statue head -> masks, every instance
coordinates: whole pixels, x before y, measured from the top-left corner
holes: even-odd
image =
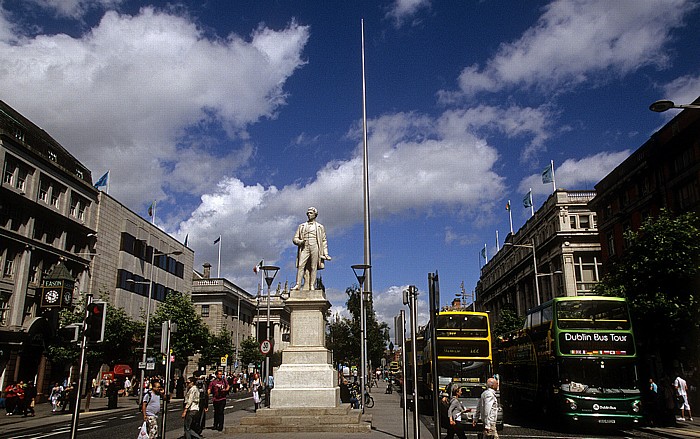
[[[314,207],[309,207],[307,210],[307,217],[310,219],[314,219],[316,218],[318,214],[318,210]]]

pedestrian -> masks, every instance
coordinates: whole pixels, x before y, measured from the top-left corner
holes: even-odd
[[[340,399],[342,403],[350,403],[353,409],[359,409],[359,400],[351,393],[347,379],[343,378],[339,386],[340,390]]]
[[[269,375],[267,379],[267,382],[265,388],[266,401],[265,402],[266,407],[270,408],[270,393],[273,388],[275,383],[273,375]]]
[[[29,416],[30,417],[35,417],[35,408],[34,410],[36,400],[37,392],[34,385],[31,381],[26,384],[25,393],[25,409],[23,415],[25,417]]]
[[[646,416],[648,420],[650,425],[654,426],[657,422],[657,408],[659,397],[659,392],[658,385],[655,383],[653,378],[649,378],[649,386],[646,393],[646,402],[642,405],[646,412]]]
[[[260,388],[260,381],[258,373],[257,372],[253,374],[253,378],[252,385],[251,384],[253,398],[255,406],[256,413],[258,409],[260,404],[260,396],[259,392]]]
[[[131,391],[132,383],[128,376],[127,376],[124,381],[124,396],[129,396]]]
[[[227,381],[223,377],[222,371],[216,371],[216,377],[210,384],[208,390],[214,409],[214,422],[213,429],[215,430],[222,431],[224,426],[224,411],[227,397],[230,387]]]
[[[106,392],[108,399],[108,409],[116,409],[118,405],[119,386],[116,380],[111,380],[108,385]]]
[[[185,439],[192,439],[190,438],[202,439],[202,438],[193,427],[194,421],[200,417],[198,415],[200,410],[199,403],[200,396],[199,391],[196,385],[197,377],[190,377],[187,381],[186,388],[188,389],[184,395],[184,408],[182,413],[182,417],[184,420],[184,433]]]
[[[487,387],[482,394],[478,402],[472,425],[476,427],[477,421],[479,420],[483,422],[483,437],[492,437],[497,439],[499,438],[496,425],[498,410],[498,402],[496,396],[496,390],[498,390],[499,385],[499,381],[494,378],[489,378],[487,381]]]
[[[209,403],[209,399],[207,390],[208,386],[208,383],[205,375],[203,375],[197,379],[197,387],[199,391],[199,413],[194,417],[191,429],[201,435],[205,427],[206,421],[206,412],[208,411]]]
[[[63,391],[62,387],[57,381],[54,386],[51,390],[49,397],[49,399],[52,405],[52,412],[56,412],[59,406],[61,394]]]
[[[676,391],[678,398],[678,404],[680,407],[681,413],[681,417],[676,420],[685,421],[685,412],[687,409],[688,415],[688,420],[693,421],[691,410],[688,400],[688,389],[687,382],[678,374],[674,381],[673,385]]]
[[[5,401],[6,415],[9,416],[13,415],[17,406],[18,400],[16,389],[16,383],[11,383],[4,389],[5,397]]]
[[[24,416],[26,407],[25,385],[23,381],[20,381],[15,387],[15,392],[17,396],[17,405],[15,409],[15,414],[22,415]]]
[[[447,432],[446,439],[451,439],[456,435],[461,439],[467,439],[464,430],[464,426],[462,423],[462,415],[466,410],[459,398],[462,392],[462,388],[459,385],[452,388],[452,398],[447,413],[448,417]]]
[[[142,412],[144,421],[147,423],[148,433],[149,438],[158,438],[158,418],[161,408],[161,389],[159,381],[154,381],[151,388],[144,393],[142,404]]]

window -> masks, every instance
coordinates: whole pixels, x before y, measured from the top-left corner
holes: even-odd
[[[84,178],[83,176],[83,172],[79,169],[77,169],[76,172],[76,174],[79,179],[83,179]]]
[[[17,127],[14,127],[13,131],[14,137],[18,140],[23,141],[25,140],[25,136],[24,131]]]
[[[57,160],[57,156],[55,152],[50,150],[47,151],[49,152],[47,152],[49,160],[56,162]]]
[[[201,317],[209,317],[210,310],[210,306],[208,305],[201,305]]]
[[[5,167],[3,181],[3,183],[10,185],[13,185],[14,179],[14,168],[10,168],[8,163],[6,160]]]
[[[607,238],[608,256],[612,256],[616,254],[615,246],[614,233],[612,232],[608,232],[607,234]]]
[[[39,188],[38,199],[43,202],[48,203],[48,198],[49,186],[48,182],[42,179],[41,178]]]
[[[11,278],[13,277],[14,271],[13,266],[14,258],[9,255],[6,258],[4,265],[3,274],[4,277]]]
[[[76,216],[76,214],[77,206],[78,202],[76,198],[72,197],[71,199],[70,210],[70,215],[74,217]]]
[[[0,293],[0,326],[4,326],[7,324],[7,320],[9,316],[9,304],[10,294],[6,293]]]
[[[60,204],[60,190],[56,187],[54,186],[51,191],[51,205],[55,207],[55,208],[59,208]]]
[[[585,229],[589,229],[590,227],[590,217],[587,215],[582,215],[580,216],[579,217],[579,222],[580,228]]]
[[[570,228],[572,229],[576,229],[577,227],[576,221],[576,217],[575,215],[571,215],[569,218],[570,222]]]
[[[18,169],[17,177],[16,188],[20,190],[20,191],[24,191],[27,177],[27,171],[21,168]]]
[[[590,293],[595,285],[599,280],[599,274],[603,264],[593,255],[582,254],[580,255],[576,255],[574,260],[577,288],[577,293]]]

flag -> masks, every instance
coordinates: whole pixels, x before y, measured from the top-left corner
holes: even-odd
[[[523,207],[527,208],[532,207],[532,196],[531,189],[524,197],[522,203],[523,201]]]
[[[219,237],[214,241],[214,245],[215,244],[219,243],[221,239],[221,235],[219,235]]]
[[[261,260],[257,265],[253,267],[253,269],[254,273],[258,273],[261,268],[262,268],[263,264],[263,260]]]
[[[188,243],[188,236],[189,236],[187,233],[184,241],[184,246],[187,247]]]
[[[486,248],[485,246],[482,250],[481,248],[481,255],[483,259],[486,259]]]
[[[542,171],[541,175],[542,177],[542,183],[544,184],[551,183],[554,181],[553,172],[553,165],[551,162],[550,165]]]
[[[510,202],[510,200],[508,200],[505,206],[505,210],[508,211],[512,210],[511,209]]]
[[[154,216],[154,212],[156,204],[156,203],[155,199],[149,207],[148,211],[148,215],[152,217]]]
[[[104,175],[100,177],[96,183],[94,185],[95,188],[99,188],[102,187],[107,186],[108,182],[109,175],[109,171],[107,171]]]

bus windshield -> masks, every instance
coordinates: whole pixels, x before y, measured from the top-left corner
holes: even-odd
[[[556,312],[557,324],[560,329],[609,329],[630,330],[630,324],[627,306],[626,302],[620,301],[592,300],[588,301],[562,301],[558,302]]]
[[[440,314],[437,319],[436,331],[439,333],[436,335],[441,336],[446,332],[451,332],[460,337],[488,337],[488,321],[487,317],[483,315],[463,314]]]
[[[451,382],[458,382],[462,384],[470,384],[468,383],[478,384],[485,383],[491,375],[490,361],[470,361],[448,360],[438,360],[438,371],[440,388],[443,388]]]
[[[562,358],[558,364],[561,389],[565,391],[581,393],[639,393],[636,385],[637,377],[634,360],[613,360],[582,358]]]

